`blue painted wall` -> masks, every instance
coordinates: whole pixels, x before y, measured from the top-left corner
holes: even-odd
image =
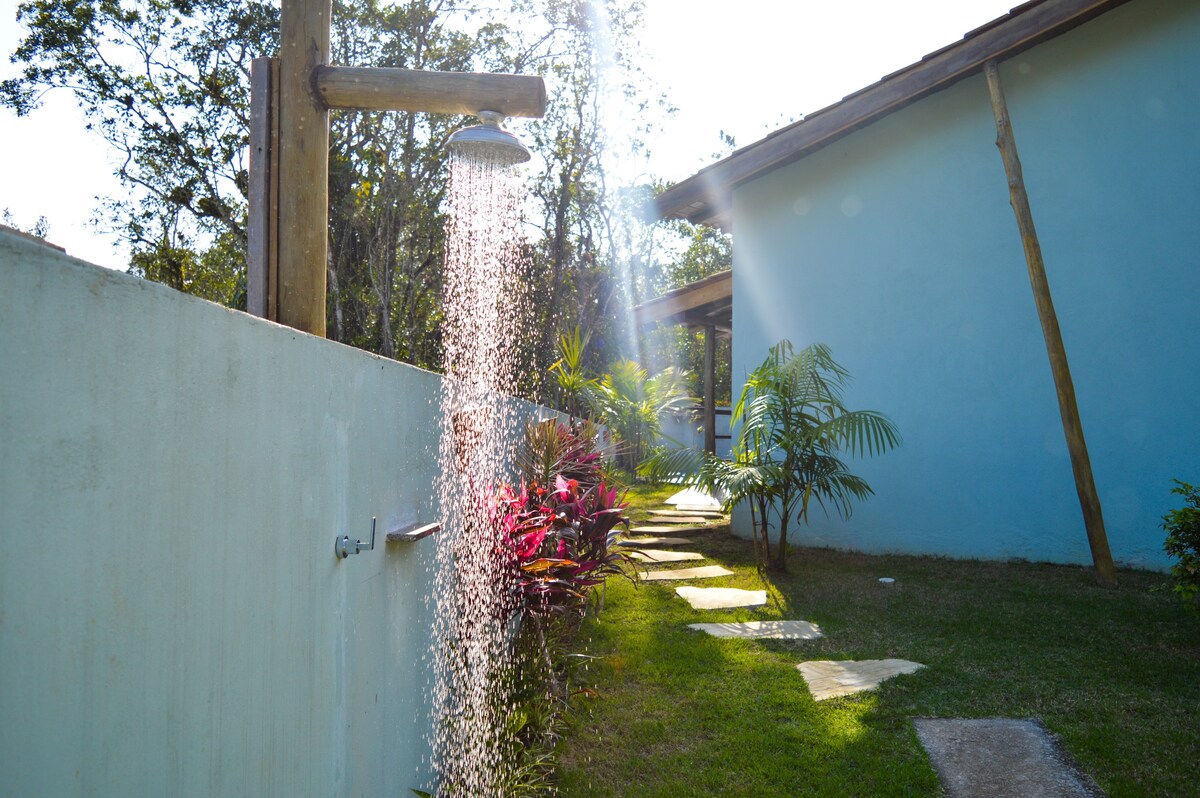
[[[854,376],[847,405],[884,411],[898,424],[906,442],[900,450],[854,465],[877,491],[846,523],[817,514],[798,542],[866,550],[1089,563],[1090,557],[1044,345],[1008,192],[984,79],[980,74],[919,102],[738,190],[734,194],[734,374],[743,376],[784,336],[799,346],[823,340]],[[1073,377],[1114,557],[1125,564],[1164,568],[1160,516],[1179,502],[1169,493],[1173,476],[1200,483],[1200,71],[1200,4],[1178,0],[1135,0],[1000,66]],[[737,532],[748,533],[745,516],[734,518]]]

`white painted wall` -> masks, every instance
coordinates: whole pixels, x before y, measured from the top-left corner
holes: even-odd
[[[428,784],[426,683],[434,541],[386,545],[385,531],[432,518],[436,473],[438,376],[196,300],[156,284],[92,266],[16,236],[0,237],[0,796],[204,796],[399,795]],[[332,555],[335,536],[368,537],[372,515],[380,517],[377,550],[339,561]]]
[[[701,420],[688,411],[664,413],[661,419],[663,436],[659,443],[669,448],[674,448],[678,445],[699,450],[704,449],[704,438]],[[716,417],[716,432],[718,436],[728,436],[730,432],[730,415],[718,413]],[[716,442],[717,455],[721,457],[729,457],[730,441],[729,437],[719,437]],[[717,408],[726,410],[730,408]],[[699,412],[698,407],[695,412]]]

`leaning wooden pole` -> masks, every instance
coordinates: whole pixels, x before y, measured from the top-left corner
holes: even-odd
[[[326,278],[328,243],[328,111],[316,92],[313,79],[314,69],[327,63],[329,57],[331,0],[283,0],[281,6],[279,73],[279,141],[278,322],[323,338],[325,334]]]
[[[1095,486],[1066,353],[1052,300],[1042,255],[1023,179],[1023,175],[996,61],[988,61],[984,69],[997,128],[997,145],[1003,160],[1010,192],[1010,200],[1021,236],[1030,278],[1055,383],[1063,426],[1098,582],[1105,586],[1117,586],[1116,575],[1104,525],[1100,502]]]

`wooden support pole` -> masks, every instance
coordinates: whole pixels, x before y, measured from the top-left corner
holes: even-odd
[[[254,59],[251,64],[251,85],[249,147],[249,195],[247,233],[247,313],[264,318],[275,318],[271,313],[275,304],[271,295],[276,286],[277,274],[273,273],[277,262],[276,239],[272,234],[277,228],[277,211],[272,202],[277,174],[271,162],[277,151],[274,123],[277,117],[275,100],[277,81],[272,79],[277,69],[276,59],[263,57]]]
[[[715,405],[715,365],[716,331],[715,326],[710,324],[704,328],[704,373],[703,422],[705,451],[714,456],[716,452]]]
[[[336,66],[320,66],[314,74],[314,85],[327,108],[383,111],[381,110],[474,115],[483,110],[497,111],[508,117],[540,117],[544,115],[547,101],[544,81],[538,76],[488,73],[459,73],[391,68],[371,68]]]
[[[1063,426],[1098,582],[1105,586],[1115,587],[1117,583],[1115,570],[1105,530],[1099,498],[1095,486],[1068,362],[1045,271],[1044,263],[1023,179],[1023,175],[996,61],[989,60],[984,69],[997,128],[997,145],[1003,160],[1008,181],[1011,202],[1021,236],[1030,278],[1055,383]]]
[[[328,112],[313,87],[313,69],[326,63],[329,55],[331,0],[282,0],[280,33],[279,104],[279,258],[278,322],[318,336],[325,336],[326,278],[328,243]]]

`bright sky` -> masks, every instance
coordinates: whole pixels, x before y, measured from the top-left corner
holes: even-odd
[[[806,113],[813,112],[955,40],[965,32],[1007,12],[1018,0],[646,0],[646,26],[641,43],[655,85],[679,110],[651,142],[650,173],[669,180],[681,180],[711,162],[722,130],[735,136],[740,148]],[[32,227],[40,215],[49,220],[49,239],[74,255],[105,266],[125,269],[128,254],[113,245],[116,240],[89,225],[99,203],[97,198],[122,192],[113,174],[113,156],[98,136],[88,133],[69,93],[49,93],[42,108],[22,120],[0,109],[0,140],[5,162],[0,190],[0,210],[9,209],[19,227]],[[17,68],[7,62],[22,34],[14,20],[17,0],[0,0],[0,77],[11,77]]]

